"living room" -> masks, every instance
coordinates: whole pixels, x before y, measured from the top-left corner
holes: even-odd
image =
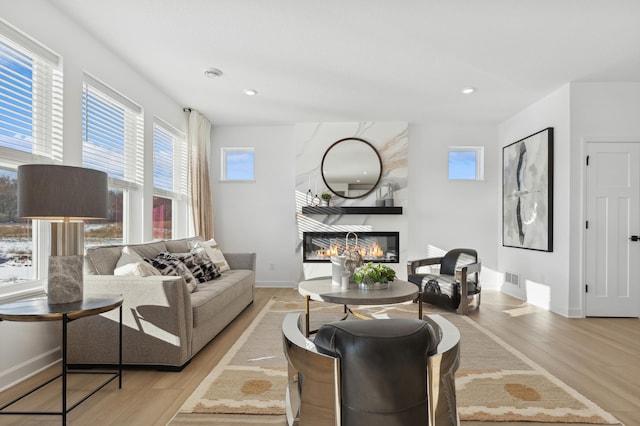
[[[511,31],[529,34],[521,40],[495,39],[495,46],[470,46],[488,57],[478,63],[490,67],[475,76],[487,84],[460,79],[460,87],[447,87],[456,98],[444,98],[436,88],[397,87],[401,94],[420,93],[426,104],[430,97],[441,100],[442,110],[449,108],[447,101],[459,108],[458,119],[427,109],[404,115],[405,105],[397,104],[390,108],[401,112],[382,115],[373,105],[388,103],[385,74],[413,75],[427,72],[429,63],[418,50],[395,55],[379,63],[387,68],[372,70],[369,81],[349,72],[355,61],[344,51],[333,60],[343,60],[348,70],[341,77],[354,83],[351,96],[362,99],[362,114],[341,113],[341,105],[327,113],[324,103],[307,109],[318,114],[294,115],[302,104],[325,101],[321,92],[301,93],[305,101],[287,103],[266,89],[270,75],[296,65],[265,57],[255,82],[240,76],[244,53],[206,51],[196,64],[162,52],[170,47],[139,29],[129,43],[147,46],[164,68],[178,68],[202,94],[191,99],[144,70],[152,66],[132,62],[126,45],[114,46],[87,29],[103,20],[117,26],[111,30],[126,36],[151,2],[139,2],[129,16],[111,20],[86,11],[93,7],[110,17],[119,14],[99,2],[29,0],[2,4],[1,18],[10,26],[51,49],[63,58],[63,163],[70,165],[82,164],[82,89],[85,72],[143,107],[145,143],[149,147],[154,118],[159,118],[181,132],[187,134],[186,107],[204,111],[212,124],[210,161],[215,239],[226,252],[257,252],[256,287],[294,288],[304,274],[300,253],[296,193],[324,190],[320,173],[305,170],[309,157],[299,158],[305,152],[315,152],[318,168],[323,154],[321,147],[304,150],[309,128],[318,129],[335,139],[352,136],[362,127],[375,129],[393,128],[406,146],[406,189],[396,196],[396,204],[405,208],[401,218],[385,219],[389,227],[402,227],[399,276],[407,260],[423,256],[430,247],[438,251],[458,247],[474,247],[482,257],[484,289],[497,290],[564,317],[585,318],[585,168],[587,142],[640,140],[640,89],[638,59],[631,42],[639,37],[629,18],[638,5],[616,1],[612,7],[589,1],[589,6],[545,4],[535,15],[542,21],[533,29],[520,24],[534,21],[519,14],[517,6],[502,14],[500,2],[488,2],[495,15],[492,22],[505,21],[503,37]],[[502,245],[502,148],[549,126],[554,128],[553,252],[516,249]],[[56,360],[58,344],[51,325],[2,324],[0,339],[15,342],[14,349],[0,358],[0,390],[5,388]],[[368,36],[384,47],[403,42],[399,31],[380,30],[381,21],[354,23],[355,6],[348,7],[342,17],[338,5],[332,14],[327,9],[324,24],[366,46]],[[255,152],[255,181],[241,183],[219,182],[220,147],[249,147]],[[447,156],[452,146],[483,147],[483,180],[449,181]],[[539,60],[539,73],[566,60],[567,73],[532,82],[522,78],[498,85]],[[141,214],[131,214],[126,242],[137,243],[152,240],[151,223]],[[265,14],[264,6],[248,5],[226,12],[230,5],[221,3],[221,18],[212,18],[211,28],[229,29],[228,13]],[[242,28],[253,37],[280,25],[281,38],[296,38],[284,30],[287,19],[270,16],[275,24]],[[308,79],[331,82],[330,70],[301,68],[295,86]],[[149,211],[153,185],[143,185],[140,197],[129,206],[130,211]],[[566,24],[578,40],[545,36],[543,19],[550,19],[557,31]],[[175,238],[192,235],[187,213],[177,209]],[[429,23],[451,38],[441,42],[464,52],[463,39],[457,40],[431,17]],[[219,79],[205,79],[201,70],[211,66],[220,67],[224,73]],[[578,73],[574,70],[595,56],[602,66]],[[535,50],[521,51],[515,43],[541,39]],[[296,49],[280,54],[299,57],[313,54],[298,44]],[[387,16],[398,28],[409,17],[399,12]],[[464,68],[464,60],[442,56],[443,63]],[[220,43],[237,35],[214,32],[210,38]],[[469,25],[475,13],[484,17],[488,12],[460,10]],[[259,92],[253,98],[239,93],[249,83]],[[464,85],[477,85],[477,93],[463,96],[459,91]],[[519,276],[519,286],[504,281],[505,271]],[[232,102],[247,118],[223,112]],[[400,65],[419,64],[412,72],[391,65],[404,56]],[[601,21],[616,22],[615,30],[604,31]],[[311,10],[295,7],[301,22]],[[189,44],[189,36],[182,33],[175,45]],[[502,109],[490,113],[487,106],[496,100]],[[350,103],[338,96],[331,101],[337,105]],[[182,8],[168,3],[167,8],[177,14]],[[87,13],[85,22],[70,10]],[[379,4],[378,18],[390,6]],[[152,164],[151,155],[145,156],[145,167]],[[569,18],[572,11],[585,20]],[[525,12],[536,11],[536,6],[528,5]],[[511,92],[520,92],[518,97],[506,97]],[[455,29],[464,24],[448,22]],[[216,58],[226,56],[228,65]],[[259,43],[254,37],[246,43]]]

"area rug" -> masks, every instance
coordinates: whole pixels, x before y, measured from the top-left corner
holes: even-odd
[[[438,312],[454,324],[461,332],[461,365],[456,377],[456,387],[459,417],[464,422],[524,422],[574,424],[621,424],[614,417],[552,375],[486,329],[467,317]],[[188,399],[172,422],[176,425],[198,423],[199,418],[214,423],[234,424],[252,424],[255,421],[241,421],[240,418],[251,419],[263,424],[283,424],[285,406],[284,399],[287,380],[286,361],[282,347],[281,326],[284,316],[291,312],[303,312],[304,308],[302,298],[283,298],[273,297],[234,345]],[[418,317],[416,304],[407,303],[387,306],[363,306],[354,308],[372,317]],[[311,328],[339,318],[342,312],[341,306],[316,302],[311,303]]]

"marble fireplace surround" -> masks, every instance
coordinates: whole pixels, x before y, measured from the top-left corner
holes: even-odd
[[[296,215],[298,234],[296,249],[299,255],[304,278],[331,275],[331,262],[318,263],[314,262],[301,263],[303,259],[302,246],[304,232],[398,232],[400,245],[396,263],[386,264],[395,270],[399,278],[406,278],[406,270],[400,266],[405,265],[407,258],[408,220],[406,214],[408,199],[408,122],[356,122],[352,123],[310,123],[295,125],[294,138],[296,142]],[[382,175],[378,185],[383,188],[392,185],[395,205],[403,208],[403,214],[302,214],[302,207],[308,205],[307,193],[309,189],[315,194],[320,194],[328,189],[324,185],[320,171],[323,154],[335,141],[350,137],[357,137],[365,140],[375,147],[382,159]],[[363,198],[355,199],[346,199],[335,196],[331,199],[331,205],[338,207],[375,207],[376,190]]]

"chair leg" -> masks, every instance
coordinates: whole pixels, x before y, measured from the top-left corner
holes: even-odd
[[[469,303],[468,296],[462,295],[461,294],[461,298],[460,303],[456,311],[457,313],[461,315],[465,315],[468,313]]]

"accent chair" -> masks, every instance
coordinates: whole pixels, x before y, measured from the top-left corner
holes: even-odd
[[[419,287],[420,296],[424,302],[454,310],[460,314],[467,314],[471,308],[478,309],[480,305],[481,294],[480,277],[481,263],[478,259],[476,250],[465,248],[457,248],[447,252],[444,256],[408,261],[407,266],[408,281],[413,283]],[[439,273],[421,273],[418,268],[433,265],[439,265]]]
[[[459,424],[456,405],[455,376],[460,360],[459,347],[460,335],[458,329],[439,315],[424,316],[424,320],[410,318],[394,319],[350,320],[326,324],[319,329],[313,342],[305,337],[303,331],[304,318],[300,313],[287,314],[283,323],[283,345],[288,364],[289,383],[286,392],[286,411],[288,425],[312,426],[341,425],[355,426],[362,425],[370,426],[453,425]]]

